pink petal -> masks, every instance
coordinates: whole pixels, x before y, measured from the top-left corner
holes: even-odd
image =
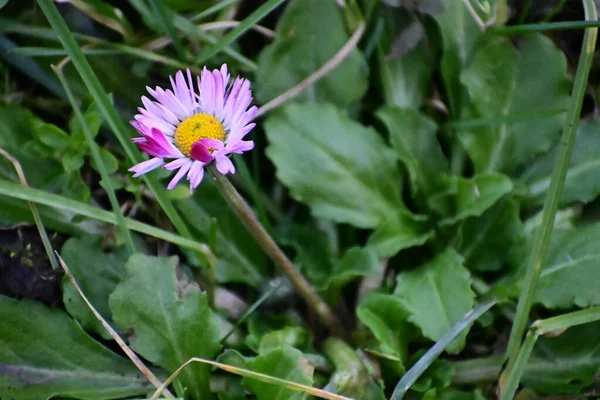
[[[203,144],[198,141],[193,144],[190,153],[191,157],[195,160],[200,161],[204,163],[207,163],[213,160],[213,156],[209,150]]]
[[[233,164],[229,158],[225,156],[219,156],[216,160],[216,166],[218,171],[223,174],[234,173],[235,173],[235,168]]]
[[[143,162],[137,164],[128,170],[135,173],[133,177],[138,177],[146,173],[159,167],[164,164],[164,160],[162,158],[156,157]]]
[[[188,162],[182,165],[179,169],[179,170],[173,178],[169,183],[167,187],[170,190],[174,188],[181,179],[190,169],[193,163],[188,161]]]

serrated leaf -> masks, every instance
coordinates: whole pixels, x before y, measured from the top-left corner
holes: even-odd
[[[291,347],[279,347],[260,355],[253,360],[248,362],[248,368],[254,371],[287,380],[306,385],[312,385],[314,369],[300,351]],[[244,377],[242,382],[245,387],[255,394],[258,400],[298,400],[307,398],[307,394],[282,387],[262,382],[257,380]]]
[[[362,300],[357,309],[357,316],[363,324],[369,328],[379,343],[381,352],[386,354],[396,356],[400,361],[394,363],[397,373],[403,373],[405,368],[405,363],[408,357],[407,350],[412,328],[408,321],[408,317],[411,315],[410,311],[406,308],[401,300],[397,296],[378,293],[372,293]]]
[[[453,250],[449,249],[437,256],[432,260],[412,271],[400,273],[397,278],[397,285],[395,293],[404,303],[411,313],[409,320],[421,329],[424,336],[434,341],[438,340],[459,320],[474,306],[474,294],[470,288],[471,280],[469,271],[462,265],[463,259]],[[456,354],[464,347],[467,330],[466,330],[451,343],[446,350],[450,353]]]
[[[130,257],[126,265],[126,275],[109,298],[109,304],[113,314],[113,318],[118,327],[124,330],[130,329],[135,333],[130,338],[130,346],[143,357],[171,373],[192,357],[212,359],[219,353],[221,333],[215,317],[209,306],[206,295],[200,292],[199,288],[184,277],[177,277],[177,261],[175,257],[167,258],[151,257],[138,254]],[[209,387],[210,366],[198,363],[194,363],[183,370],[178,379],[194,398],[211,398]]]
[[[395,154],[373,130],[351,120],[331,104],[292,104],[268,119],[265,125],[269,144],[267,154],[277,168],[277,176],[290,190],[294,198],[309,205],[314,216],[365,228],[376,227],[404,208],[400,195],[399,173]]]
[[[429,118],[416,110],[393,107],[387,107],[377,111],[377,117],[383,121],[387,128],[390,135],[390,141],[407,170],[410,180],[412,193],[420,201],[426,200],[426,196],[440,190],[443,184],[441,177],[449,172],[448,162],[437,139],[437,124]]]
[[[598,268],[598,260],[600,260],[600,249],[597,244],[600,237],[600,223],[595,223],[575,229],[560,229],[553,232],[545,265],[541,273],[540,280],[536,292],[536,302],[543,303],[546,308],[588,307],[594,305],[600,305],[600,292],[598,288],[600,284],[600,276]]]
[[[600,192],[600,119],[594,119],[589,121],[582,122],[578,128],[570,163],[561,200],[562,206],[575,202],[588,202],[596,198]],[[541,156],[528,166],[518,179],[522,181],[529,187],[528,204],[535,206],[542,205],[550,183],[550,178],[559,146],[558,143],[551,151]]]
[[[554,112],[554,115],[511,123],[506,122],[492,123],[488,126],[459,131],[459,135],[475,165],[477,172],[496,171],[510,173],[539,154],[549,149],[559,137],[564,117],[559,111],[567,108],[571,87],[564,53],[554,46],[550,39],[540,34],[531,34],[519,41],[518,53],[507,39],[497,39],[489,42],[478,50],[467,69],[462,73],[461,78],[468,90],[477,116],[491,119],[507,117],[512,114],[529,115]]]
[[[176,201],[175,205],[184,216],[191,229],[201,234],[205,240],[209,240],[211,222],[211,218],[216,218],[217,226],[216,246],[213,250],[217,255],[216,277],[219,282],[241,282],[254,287],[259,287],[262,283],[267,272],[266,260],[264,254],[253,238],[228,206],[223,201],[214,184],[207,179],[195,192],[193,198]]]
[[[109,253],[103,251],[101,244],[101,238],[91,237],[82,238],[71,238],[64,244],[61,250],[61,256],[71,271],[84,294],[100,314],[110,323],[112,319],[112,315],[108,302],[109,295],[114,291],[124,274],[124,266],[128,257],[128,253],[123,247]],[[97,334],[106,339],[111,339],[110,335],[89,309],[89,308],[66,275],[62,279],[63,295],[63,301],[68,312],[79,321],[84,329]]]
[[[76,322],[69,318],[66,313],[58,309],[49,308],[41,304],[26,300],[18,301],[4,296],[0,296],[0,360],[0,399],[37,400],[58,397],[70,397],[93,400],[113,399],[145,394],[151,388],[146,379],[129,360],[120,357],[110,351],[87,335]]]
[[[506,194],[512,191],[513,185],[511,181],[507,176],[496,173],[486,173],[477,175],[470,179],[465,178],[458,176],[452,176],[448,177],[448,192],[444,196],[450,195],[453,211],[450,216],[444,219],[439,223],[442,225],[450,225],[467,218],[481,215]]]
[[[348,39],[341,10],[335,3],[318,0],[292,0],[287,5],[277,25],[277,38],[274,43],[265,48],[259,58],[259,67],[256,73],[256,95],[260,102],[264,104],[296,85],[318,69],[335,55]],[[362,97],[367,87],[368,65],[356,48],[335,70],[296,97],[300,101],[327,101],[342,107],[348,106]]]
[[[520,218],[518,203],[512,199],[501,199],[479,217],[467,218],[460,227],[452,245],[465,259],[465,265],[473,270],[488,271],[497,271],[508,261],[512,245],[518,242],[524,233],[524,228]]]

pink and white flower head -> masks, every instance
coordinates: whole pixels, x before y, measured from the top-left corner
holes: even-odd
[[[178,71],[174,78],[170,77],[172,89],[165,90],[159,87],[147,89],[155,100],[143,96],[142,101],[145,108],[138,108],[139,113],[131,123],[142,136],[131,140],[143,151],[153,157],[128,169],[137,177],[162,166],[168,170],[178,170],[168,185],[168,189],[172,189],[186,174],[192,191],[201,183],[204,173],[204,166],[214,160],[218,171],[224,174],[236,172],[234,166],[228,156],[233,153],[240,154],[253,148],[255,143],[242,139],[256,126],[252,121],[257,111],[257,106],[250,107],[252,98],[249,81],[238,77],[230,85],[230,76],[225,64],[218,70],[209,71],[205,68],[197,79],[198,95],[195,91],[190,70],[186,70],[187,80],[182,71]]]

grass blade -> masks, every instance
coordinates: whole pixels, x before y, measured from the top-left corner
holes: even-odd
[[[233,42],[254,25],[286,0],[268,0],[242,21],[239,25],[224,36],[220,41],[203,52],[200,55],[193,63],[201,65],[218,53]]]
[[[150,5],[157,21],[164,31],[170,38],[180,58],[183,60],[187,59],[185,50],[177,32],[173,24],[173,20],[172,13],[163,2],[163,0],[149,0]]]
[[[70,199],[62,196],[10,182],[5,180],[0,180],[0,194],[12,198],[28,201],[58,209],[67,211],[96,220],[111,224],[116,225],[117,221],[114,213],[92,206],[88,204]],[[131,230],[145,234],[177,245],[200,253],[209,260],[214,258],[209,248],[204,244],[152,226],[134,220],[129,218],[125,218],[126,227]]]
[[[543,32],[580,29],[596,28],[600,27],[600,21],[594,20],[589,20],[585,21],[566,21],[545,23],[523,24],[521,25],[507,26],[491,29],[489,30],[492,34],[504,36]]]
[[[239,2],[241,0],[223,0],[210,7],[194,16],[190,20],[193,22],[198,22],[212,15],[217,13],[223,9],[227,8],[229,6]]]
[[[520,295],[515,317],[511,331],[506,355],[509,361],[506,372],[509,374],[518,357],[521,343],[525,332],[537,285],[546,256],[555,219],[564,186],[580,116],[588,78],[593,60],[598,28],[592,28],[585,31],[584,39],[578,67],[575,77],[572,95],[563,130],[558,157],[552,173],[550,185],[546,197],[544,205],[541,225],[535,237]],[[597,17],[597,11],[593,0],[583,0],[587,21],[595,21]]]
[[[396,386],[390,400],[399,400],[403,398],[406,393],[410,388],[423,373],[444,350],[459,334],[498,302],[498,299],[493,298],[482,303],[469,312],[459,321],[414,364],[411,368],[401,379]]]
[[[61,69],[51,66],[61,83],[77,119],[82,128],[89,149],[101,176],[104,188],[107,194],[118,225],[124,237],[126,246],[132,255],[135,251],[135,246],[130,232],[126,225],[124,217],[114,191],[111,184],[111,178],[108,173],[106,166],[99,152],[98,145],[96,144],[87,124],[76,102],[72,92],[64,75]]]

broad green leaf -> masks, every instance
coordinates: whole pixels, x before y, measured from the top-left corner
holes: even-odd
[[[389,58],[383,55],[380,65],[380,69],[382,77],[386,77],[382,89],[385,94],[387,105],[405,108],[418,109],[424,98],[428,93],[431,83],[431,79],[434,65],[432,62],[431,57],[426,50],[426,46],[421,44],[407,53],[403,55],[398,59]]]
[[[446,1],[444,3],[445,10],[442,14],[435,16],[442,34],[443,54],[441,61],[441,71],[448,97],[451,113],[455,119],[461,118],[462,110],[468,100],[466,93],[460,81],[460,74],[466,66],[476,46],[483,36],[483,32],[465,6],[463,1]]]
[[[518,203],[512,199],[501,199],[479,217],[473,217],[466,219],[460,227],[452,245],[465,259],[465,265],[472,270],[491,271],[499,270],[509,259],[509,251],[512,245],[518,242],[523,234],[523,225],[520,218]]]
[[[124,266],[127,261],[128,253],[123,247],[109,253],[103,250],[101,243],[102,239],[95,237],[86,237],[82,239],[72,237],[62,247],[61,256],[71,271],[84,294],[100,314],[110,323],[112,319],[112,314],[109,307],[108,298],[122,279],[125,271]],[[65,275],[62,282],[63,292],[63,301],[68,312],[79,321],[84,329],[97,334],[106,339],[112,338],[93,314],[71,282],[69,277]]]
[[[167,258],[151,257],[137,254],[130,257],[125,267],[126,271],[125,277],[108,299],[116,325],[123,330],[131,329],[134,334],[129,338],[131,347],[146,359],[172,373],[180,366],[192,357],[213,359],[220,350],[220,333],[215,316],[209,307],[206,295],[200,291],[196,285],[188,281],[184,274],[177,274],[177,261],[175,257]],[[210,366],[194,363],[183,370],[178,379],[183,383],[193,398],[211,398],[209,387]]]
[[[116,157],[108,150],[104,148],[99,148],[100,155],[108,173],[112,174],[116,172],[118,168],[118,161]],[[95,170],[99,170],[93,158],[90,158],[91,165]]]
[[[481,215],[506,194],[512,191],[513,185],[511,181],[507,176],[496,173],[486,173],[477,175],[470,179],[457,176],[452,176],[448,177],[448,183],[447,192],[443,196],[450,195],[450,199],[453,206],[449,216],[441,221],[441,225],[450,225],[467,218]]]
[[[287,5],[277,25],[277,39],[263,50],[259,59],[259,67],[256,74],[256,95],[261,103],[266,103],[299,83],[318,69],[335,55],[348,39],[341,10],[334,2],[318,0],[292,0]],[[358,50],[354,50],[335,70],[299,95],[295,100],[306,101],[330,102],[342,107],[348,106],[361,98],[367,87],[368,65]]]
[[[397,357],[401,361],[393,362],[397,373],[403,373],[405,369],[405,363],[408,357],[407,348],[411,336],[412,326],[409,324],[408,319],[411,313],[397,296],[378,293],[372,293],[362,300],[357,309],[357,316],[363,324],[369,328],[380,344],[380,351],[385,354]]]
[[[365,228],[376,227],[405,208],[400,197],[400,182],[396,156],[375,131],[351,120],[331,104],[292,104],[268,119],[265,125],[269,144],[267,154],[277,168],[277,176],[290,190],[294,198],[309,205],[314,216]]]
[[[470,288],[471,278],[468,270],[462,265],[463,259],[453,250],[449,249],[439,255],[429,262],[412,271],[400,273],[397,278],[397,285],[395,293],[403,302],[411,314],[408,320],[420,328],[424,336],[434,341],[438,340],[459,320],[474,306],[474,294]],[[450,344],[447,349],[448,353],[457,353],[464,347],[467,330],[466,330]]]
[[[84,154],[78,151],[68,151],[63,155],[62,160],[62,164],[65,170],[70,173],[80,170],[84,163]]]
[[[589,121],[582,122],[578,128],[577,135],[561,200],[562,206],[575,202],[588,202],[596,198],[600,192],[600,120],[594,119]],[[550,177],[556,158],[559,145],[557,144],[551,151],[541,156],[527,167],[519,179],[529,187],[528,204],[535,206],[542,205],[550,183]]]
[[[518,53],[507,39],[497,39],[489,42],[477,51],[466,70],[461,74],[461,79],[467,88],[474,108],[479,118],[506,118],[513,114],[527,115],[554,112],[552,116],[514,122],[491,122],[489,126],[459,131],[459,135],[475,165],[477,172],[496,171],[511,173],[519,166],[530,161],[539,154],[548,150],[559,137],[564,117],[559,111],[567,107],[571,87],[564,53],[556,48],[550,39],[540,34],[534,34],[523,37],[519,44]]]
[[[435,232],[432,228],[431,223],[426,219],[415,216],[407,212],[402,214],[395,218],[391,218],[385,222],[369,237],[368,246],[372,248],[379,257],[391,257],[397,254],[401,250],[408,248],[425,244],[430,239],[434,236]]]
[[[588,307],[594,305],[600,305],[600,292],[598,288],[600,284],[600,275],[598,271],[598,263],[600,259],[600,250],[598,243],[600,236],[600,223],[595,223],[572,230],[568,229],[554,230],[551,240],[549,250],[537,289],[536,302],[543,303],[545,307],[550,308]]]
[[[49,308],[41,304],[26,300],[20,301],[6,297],[0,296],[0,360],[0,398],[5,399],[36,400],[58,397],[70,397],[93,400],[114,399],[142,395],[151,390],[150,385],[145,378],[130,361],[118,356],[88,336],[76,322],[69,318],[65,312],[55,308]]]
[[[283,379],[310,386],[313,382],[313,368],[299,350],[291,347],[279,347],[260,355],[253,360],[248,362],[248,368],[254,371]],[[276,386],[253,379],[244,377],[242,381],[244,386],[257,396],[257,400],[298,400],[307,398],[306,393],[291,390],[280,386]]]
[[[473,391],[461,391],[454,389],[450,389],[439,394],[439,400],[486,400],[486,397],[482,393],[480,389],[477,389]]]
[[[216,277],[219,282],[241,282],[254,287],[259,287],[263,281],[267,271],[266,260],[264,254],[254,239],[224,201],[214,185],[207,179],[195,192],[193,198],[176,201],[175,204],[193,231],[200,233],[205,240],[209,239],[212,218],[216,219],[217,227],[216,246],[213,250],[217,256]]]
[[[57,126],[52,124],[41,122],[43,121],[36,121],[34,124],[34,133],[39,140],[44,144],[55,150],[60,151],[64,151],[67,147],[69,143],[69,135],[64,131]]]
[[[387,107],[378,111],[377,115],[385,124],[390,135],[390,140],[400,159],[407,169],[413,195],[417,197],[418,201],[426,201],[427,196],[441,189],[443,185],[442,177],[449,172],[448,162],[437,139],[437,126],[434,121],[416,110],[393,107]]]

